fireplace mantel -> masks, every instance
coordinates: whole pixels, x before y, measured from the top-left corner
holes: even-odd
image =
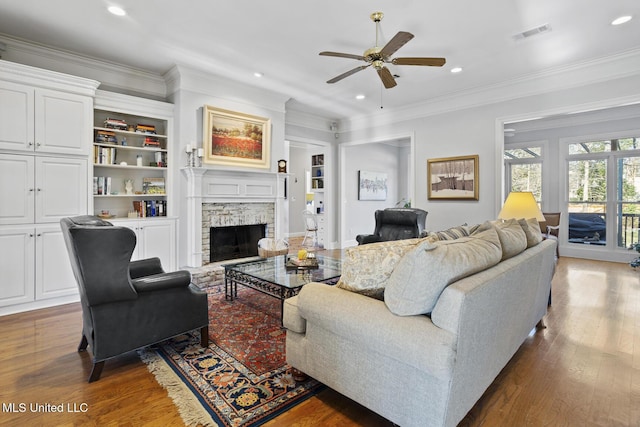
[[[285,227],[287,215],[287,205],[285,197],[286,174],[264,171],[247,171],[205,168],[185,167],[181,171],[187,182],[184,204],[186,204],[186,238],[188,252],[187,261],[189,267],[202,267],[202,204],[207,203],[259,203],[270,202],[274,203],[275,215],[275,227],[274,234],[276,238],[282,238],[286,232]]]

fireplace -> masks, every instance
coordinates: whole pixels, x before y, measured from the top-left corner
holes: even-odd
[[[258,241],[266,236],[266,230],[267,224],[254,224],[250,225],[225,226],[221,227],[210,227],[210,262],[214,262],[254,256],[258,256]]]

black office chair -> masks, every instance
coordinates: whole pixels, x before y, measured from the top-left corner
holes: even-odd
[[[80,216],[71,218],[63,218],[60,222],[73,271],[79,287],[83,321],[82,339],[77,351],[84,351],[90,345],[93,356],[93,367],[88,381],[93,382],[99,379],[106,360],[130,351],[153,344],[195,329],[200,329],[202,347],[208,346],[208,307],[207,294],[191,283],[191,275],[187,270],[165,273],[158,258],[154,258],[130,262],[136,243],[135,233],[127,227],[117,227],[94,216]]]
[[[389,208],[382,210],[375,211],[375,220],[376,224],[373,234],[355,236],[359,244],[364,244],[376,242],[397,240],[422,237],[426,234],[425,226],[428,212],[421,209],[413,208]]]

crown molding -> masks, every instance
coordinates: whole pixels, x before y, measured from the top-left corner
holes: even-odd
[[[186,90],[195,93],[204,94],[245,105],[254,106],[258,105],[271,110],[285,114],[285,104],[289,97],[283,94],[263,89],[256,86],[247,85],[225,77],[180,65],[176,65],[163,75],[166,82],[168,95],[172,95],[177,92]]]
[[[29,84],[33,86],[64,90],[68,92],[76,93],[82,95],[94,96],[97,88],[101,82],[93,80],[53,71],[47,70],[3,60],[0,60],[0,77],[2,80],[25,84]]]
[[[6,50],[3,54],[3,59],[18,63],[97,80],[102,85],[119,91],[133,93],[164,99],[167,93],[164,79],[161,75],[143,70],[83,55],[57,48],[53,48],[37,43],[0,33],[0,43],[6,44]]]
[[[640,75],[640,49],[634,49],[619,54],[571,65],[551,69],[492,85],[474,88],[431,99],[423,103],[414,104],[392,111],[384,111],[373,114],[357,116],[343,120],[343,127],[342,132],[363,129],[371,127],[371,123],[382,125],[394,123],[471,108],[569,89]]]

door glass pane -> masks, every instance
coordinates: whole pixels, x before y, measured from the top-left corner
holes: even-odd
[[[617,241],[619,247],[628,247],[633,243],[638,242],[638,236],[640,225],[640,191],[640,157],[626,157],[618,159],[618,175],[617,180],[618,186],[617,190],[618,194],[616,231],[618,232]]]
[[[532,163],[530,164],[514,164],[510,165],[511,171],[511,191],[528,191],[532,192],[536,201],[541,202],[541,191],[542,183],[541,177],[542,163]]]
[[[569,202],[568,210],[569,214],[568,235],[570,243],[606,245],[606,212],[607,190],[606,183],[607,179],[606,158],[597,160],[581,160],[569,161]]]

